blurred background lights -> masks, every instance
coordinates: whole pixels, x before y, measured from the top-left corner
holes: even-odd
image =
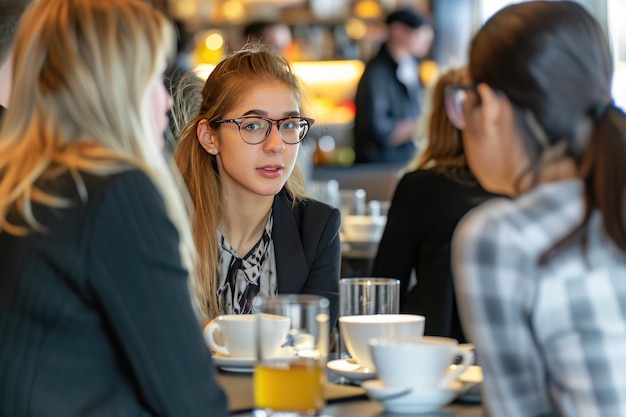
[[[207,36],[205,40],[205,44],[208,49],[212,51],[215,51],[221,49],[224,44],[224,40],[222,36],[220,34],[216,33],[212,33]]]
[[[359,40],[365,37],[367,33],[367,25],[362,21],[358,19],[348,19],[345,24],[346,33],[351,39],[355,40]]]
[[[374,18],[378,17],[383,13],[382,7],[378,1],[374,0],[358,0],[354,6],[354,14],[358,17],[365,19]]]
[[[243,4],[238,0],[228,0],[222,3],[221,9],[223,17],[227,20],[233,21],[237,21],[242,20],[245,16],[245,9]]]
[[[318,145],[320,149],[324,152],[332,152],[335,148],[335,141],[333,137],[328,135],[323,135],[325,136],[320,137],[318,141]]]

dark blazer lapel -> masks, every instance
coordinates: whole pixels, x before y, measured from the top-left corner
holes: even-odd
[[[298,208],[293,209],[283,190],[275,197],[273,205],[273,215],[274,221],[272,233],[275,255],[277,273],[278,293],[299,293],[303,288],[309,273],[307,264],[301,240],[299,224],[299,212]]]

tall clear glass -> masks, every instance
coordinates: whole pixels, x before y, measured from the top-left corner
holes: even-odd
[[[264,339],[270,332],[266,332],[264,326],[270,325],[279,317],[288,318],[289,324],[283,345],[279,353],[269,354],[259,347],[254,372],[255,416],[259,415],[288,417],[305,416],[317,416],[325,404],[324,395],[324,386],[326,382],[326,372],[325,368],[329,349],[329,300],[323,297],[311,295],[280,295],[262,299],[258,319],[258,346],[264,346]]]
[[[339,286],[340,316],[382,314],[399,314],[400,286],[400,280],[392,278],[360,277],[362,278],[344,278],[340,279]]]

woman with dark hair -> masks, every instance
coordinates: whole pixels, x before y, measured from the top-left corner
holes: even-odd
[[[438,81],[433,91],[431,112],[428,127],[428,148],[412,164],[412,171],[405,174],[398,184],[393,197],[384,234],[379,245],[371,275],[398,278],[401,282],[401,311],[426,316],[425,334],[452,337],[463,343],[466,339],[459,321],[450,266],[450,242],[455,227],[465,213],[491,196],[477,182],[469,169],[464,153],[460,130],[453,126],[447,116],[444,103],[446,87],[460,82],[464,69],[452,69],[445,73]],[[413,272],[417,279],[414,286],[409,287]]]
[[[457,126],[464,129],[464,144],[469,165],[481,184],[489,190],[510,195],[512,200],[495,199],[470,212],[460,224],[453,239],[453,271],[464,330],[475,344],[484,375],[484,400],[491,416],[626,416],[626,212],[626,115],[611,103],[612,62],[608,39],[601,25],[579,4],[567,1],[536,1],[509,6],[496,13],[477,33],[471,44],[468,75],[463,84],[449,88],[448,113]]]

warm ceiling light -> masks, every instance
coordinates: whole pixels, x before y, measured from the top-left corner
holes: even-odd
[[[226,20],[233,21],[237,21],[242,20],[245,16],[245,10],[244,6],[242,2],[238,0],[228,0],[221,4],[221,8],[222,14]]]
[[[347,34],[351,39],[355,40],[359,40],[365,37],[367,30],[367,25],[362,21],[358,19],[348,19],[345,24],[345,29]]]
[[[220,34],[216,33],[212,33],[206,37],[205,42],[206,47],[210,50],[215,51],[219,50],[223,45],[224,44],[224,40],[222,36]]]
[[[372,18],[376,18],[382,15],[382,8],[378,1],[374,0],[359,0],[354,7],[354,12],[356,16],[365,19]]]

